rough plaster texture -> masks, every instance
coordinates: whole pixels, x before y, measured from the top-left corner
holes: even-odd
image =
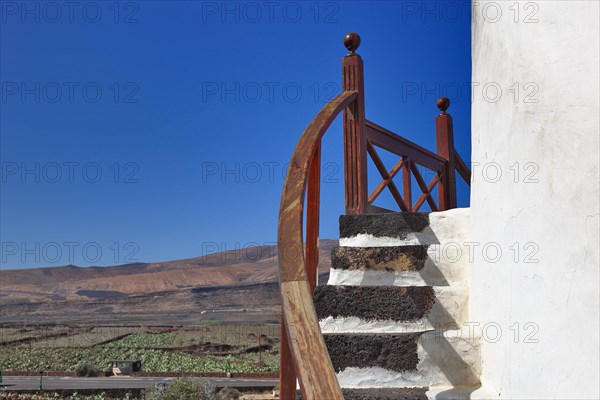
[[[523,23],[524,1],[518,4],[522,12],[519,23],[515,23],[513,11],[508,9],[514,2],[480,1],[473,16],[472,35],[473,81],[477,83],[472,110],[472,157],[474,175],[471,194],[472,240],[480,244],[471,269],[471,319],[481,324],[494,323],[501,328],[501,336],[497,342],[484,341],[482,349],[483,365],[482,383],[506,399],[599,399],[599,391],[599,208],[598,148],[599,144],[599,3],[595,1],[537,1],[536,23]],[[504,90],[497,102],[487,101],[480,93],[486,83],[494,83]],[[487,6],[502,7],[502,17],[494,23],[485,20],[482,10]],[[482,252],[482,245],[495,242],[502,252],[500,257]],[[517,102],[510,88],[520,84],[521,95]],[[532,93],[536,87],[540,89],[529,99],[537,102],[525,102],[524,95]],[[524,83],[534,82],[524,93]],[[520,251],[516,254],[514,242]]]

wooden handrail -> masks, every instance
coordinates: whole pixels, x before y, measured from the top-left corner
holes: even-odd
[[[396,134],[372,122],[367,120],[365,126],[366,128],[367,140],[379,147],[398,155],[407,156],[414,162],[435,171],[441,171],[446,161],[444,158]]]
[[[321,139],[327,129],[339,113],[354,103],[358,96],[356,91],[344,91],[325,106],[306,128],[294,150],[286,177],[280,207],[278,233],[278,248],[280,275],[280,285],[282,301],[282,321],[284,326],[286,339],[282,336],[281,347],[288,346],[293,360],[295,374],[298,378],[304,400],[329,399],[333,400],[344,399],[322,336],[313,302],[311,286],[306,270],[303,236],[304,199],[312,161],[319,148]],[[286,400],[291,399],[289,386],[280,388],[282,399]]]

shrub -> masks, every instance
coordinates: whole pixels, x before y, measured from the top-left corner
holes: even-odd
[[[149,389],[143,392],[143,399],[146,400],[221,400],[217,397],[216,388],[210,381],[185,378],[177,378],[173,380],[172,384],[163,389]]]
[[[91,364],[83,362],[81,362],[75,367],[75,371],[78,377],[97,377],[100,375],[100,371],[98,368]]]
[[[241,394],[239,391],[234,388],[228,387],[224,387],[226,388],[221,389],[218,394],[218,399],[221,400],[237,400],[240,398]]]

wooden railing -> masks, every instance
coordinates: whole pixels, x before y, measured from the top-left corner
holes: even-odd
[[[373,212],[390,212],[372,204],[387,186],[401,211],[408,212],[417,212],[426,200],[433,211],[438,211],[438,207],[430,193],[436,185],[442,185],[446,164],[443,158],[369,121],[366,121],[367,149],[370,156],[383,179],[368,197],[368,211]],[[387,171],[376,150],[376,146],[384,149],[401,157],[391,170]],[[423,193],[414,205],[412,201],[412,173]],[[417,167],[419,165],[434,171],[434,177],[427,185]],[[402,170],[403,196],[392,179]]]
[[[346,214],[359,214],[391,211],[372,204],[385,188],[389,189],[401,212],[417,212],[426,201],[434,212],[456,207],[456,172],[470,184],[470,170],[454,150],[452,119],[446,112],[450,104],[447,98],[441,98],[437,104],[442,113],[436,117],[436,131],[437,155],[365,119],[363,61],[355,52],[360,44],[360,37],[353,32],[345,37],[344,44],[351,52],[342,60],[343,92],[325,106],[307,127],[295,148],[285,180],[279,215],[278,240],[278,251],[280,270],[280,285],[282,301],[280,367],[280,398],[284,400],[296,399],[296,379],[299,383],[303,400],[337,400],[343,397],[319,327],[312,296],[317,281],[319,220],[321,138],[334,119],[343,111],[344,127],[344,161]],[[371,193],[367,194],[367,153],[371,158],[383,178]],[[391,170],[387,170],[377,152],[378,147],[401,157]],[[432,170],[434,175],[430,182],[426,182],[417,166]],[[422,192],[416,200],[412,200],[412,177]],[[401,173],[403,178],[402,195],[392,179]],[[306,245],[303,240],[303,222],[306,197]],[[431,191],[437,187],[438,194],[437,204]]]

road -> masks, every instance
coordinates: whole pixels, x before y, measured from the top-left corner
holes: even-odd
[[[175,378],[155,377],[141,377],[119,376],[91,378],[45,376],[43,379],[43,390],[54,390],[73,389],[77,390],[86,389],[138,389],[154,387],[155,383],[163,380],[170,381]],[[218,387],[267,387],[272,388],[278,384],[278,380],[274,379],[252,379],[230,378],[202,378],[212,382]],[[40,376],[4,376],[3,382],[0,385],[4,390],[35,390],[39,388],[40,380]]]

